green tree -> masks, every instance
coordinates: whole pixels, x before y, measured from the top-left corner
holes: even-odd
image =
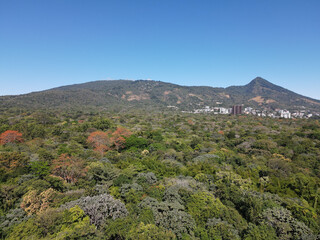
[[[30,167],[32,173],[41,179],[42,179],[46,176],[50,174],[50,167],[47,161],[34,161],[36,162],[31,162]]]
[[[176,239],[176,237],[174,233],[170,231],[160,228],[153,224],[148,224],[140,223],[138,226],[131,229],[128,238],[134,240],[167,240]]]

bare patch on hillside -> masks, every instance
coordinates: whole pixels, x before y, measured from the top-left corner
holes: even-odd
[[[230,98],[230,95],[224,93],[220,93],[219,95],[225,98]]]
[[[204,101],[203,98],[202,98],[199,96],[195,94],[190,93],[189,95],[188,93],[188,96],[195,97],[201,100],[202,101]]]
[[[276,101],[272,99],[270,99],[266,100],[266,102],[267,104],[276,102]]]
[[[320,103],[318,102],[313,101],[308,99],[302,99],[305,101],[309,103],[316,104],[316,105],[320,105]]]
[[[264,101],[264,100],[261,96],[257,96],[248,100],[250,101],[254,101],[258,103],[263,103]]]
[[[150,99],[150,98],[149,94],[145,94],[135,95],[131,94],[133,95],[129,95],[127,99],[127,101],[131,101],[135,100],[137,101],[146,100]]]

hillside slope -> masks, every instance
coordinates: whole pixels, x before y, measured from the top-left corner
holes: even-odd
[[[84,108],[123,109],[138,107],[136,108],[159,109],[169,106],[175,106],[182,110],[190,110],[208,105],[215,106],[219,101],[220,106],[229,107],[236,104],[239,105],[273,109],[277,108],[296,109],[320,110],[320,101],[300,95],[279,86],[273,84],[264,79],[257,77],[248,84],[244,86],[233,86],[225,88],[217,88],[201,86],[182,86],[174,84],[157,81],[147,80],[139,80],[135,81],[127,80],[97,81],[79,84],[64,86],[43,91],[21,95],[0,97],[0,108],[3,110],[10,108],[39,109],[49,109],[58,108],[71,109]]]

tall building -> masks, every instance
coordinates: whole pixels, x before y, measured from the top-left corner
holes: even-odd
[[[230,112],[234,115],[237,115],[242,114],[242,106],[240,105],[236,105],[232,107],[232,111]]]

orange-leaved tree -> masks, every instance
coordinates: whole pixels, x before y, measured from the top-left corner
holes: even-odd
[[[85,176],[87,171],[87,169],[83,160],[68,156],[67,154],[61,154],[59,158],[52,161],[52,171],[53,175],[58,176],[62,178],[69,183],[73,183],[77,182],[80,178]]]
[[[125,138],[131,136],[132,134],[132,132],[127,129],[126,129],[122,127],[118,127],[112,134],[112,142],[115,149],[117,150],[121,149],[125,147]]]
[[[107,150],[108,150],[111,144],[111,140],[109,134],[111,133],[107,132],[99,131],[95,131],[90,134],[88,138],[88,142],[93,145],[94,149],[102,154]]]
[[[122,127],[118,127],[113,133],[110,131],[106,132],[100,131],[96,131],[91,133],[88,138],[88,142],[94,147],[94,150],[99,152],[102,154],[106,151],[111,149],[115,149],[118,150],[124,148],[125,144],[125,138],[130,136],[132,134],[129,130]]]
[[[8,143],[12,143],[21,142],[23,141],[22,137],[22,133],[21,133],[17,131],[12,130],[8,130],[4,132],[0,135],[0,144],[3,145],[7,144]]]

